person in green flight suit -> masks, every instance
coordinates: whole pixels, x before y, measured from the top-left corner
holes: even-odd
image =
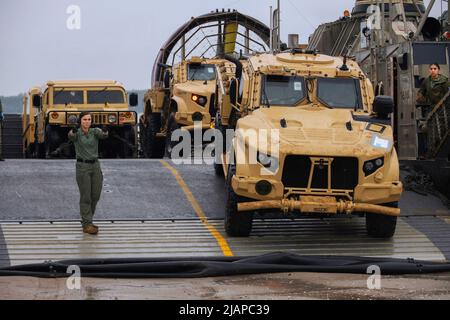
[[[4,118],[2,104],[1,100],[0,99],[0,161],[4,161],[3,156],[3,122]]]
[[[418,92],[417,100],[417,104],[421,106],[422,110],[422,117],[426,119],[435,106],[442,100],[449,90],[449,83],[448,78],[440,73],[440,66],[438,63],[434,63],[429,66],[429,77],[425,78],[422,82],[421,86]],[[423,157],[427,152],[427,136],[426,131],[422,131],[424,132],[419,132],[418,139],[419,137],[419,157]]]
[[[77,163],[76,164],[76,179],[80,194],[80,213],[82,221],[83,232],[89,234],[96,235],[99,231],[98,227],[93,224],[93,218],[95,213],[96,207],[101,195],[103,183],[103,175],[98,158],[98,147],[99,141],[108,138],[108,132],[106,128],[91,128],[92,122],[91,114],[87,112],[81,112],[79,119],[80,128],[73,128],[68,135],[69,140],[73,142],[75,147]]]
[[[423,105],[429,105],[433,107],[440,102],[442,98],[446,95],[449,89],[449,83],[448,78],[441,74],[440,73],[440,67],[438,63],[434,63],[429,66],[429,77],[425,78],[422,83],[418,95],[417,102]]]

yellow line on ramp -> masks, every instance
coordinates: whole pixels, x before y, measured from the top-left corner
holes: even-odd
[[[233,253],[230,248],[227,242],[215,227],[209,223],[207,218],[205,214],[200,206],[198,202],[190,190],[185,182],[176,169],[164,160],[159,160],[166,168],[172,172],[176,179],[186,196],[200,220],[216,240],[222,251],[224,255],[228,257],[233,256]]]

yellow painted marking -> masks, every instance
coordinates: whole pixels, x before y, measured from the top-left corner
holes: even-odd
[[[159,160],[166,168],[172,172],[176,179],[196,213],[200,220],[216,240],[222,251],[225,256],[230,257],[234,255],[230,248],[227,242],[214,226],[210,224],[205,214],[194,196],[188,187],[185,182],[176,169],[167,162],[163,160]]]

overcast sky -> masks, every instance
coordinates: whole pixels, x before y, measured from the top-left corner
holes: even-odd
[[[192,17],[207,13],[217,8],[232,8],[269,24],[269,6],[276,4],[276,0],[166,0],[160,1],[133,0],[0,0],[0,95],[14,95],[26,91],[32,86],[44,84],[49,79],[112,79],[120,81],[129,89],[149,89],[152,66],[159,48],[174,31]],[[301,42],[305,42],[308,37],[320,23],[338,19],[345,9],[352,9],[355,0],[282,0],[282,40],[287,42],[287,33],[300,33]],[[66,12],[71,5],[77,5],[81,10],[80,29],[70,30],[67,26],[67,20],[72,16]],[[433,14],[439,14],[441,10],[440,0],[437,0]]]

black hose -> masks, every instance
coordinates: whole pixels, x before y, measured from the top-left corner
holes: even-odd
[[[224,59],[225,59],[235,64],[236,66],[235,77],[240,81],[241,81],[243,69],[242,63],[237,59],[234,57],[230,55],[224,55]]]
[[[289,253],[273,253],[265,255],[253,257],[183,258],[121,259],[105,259],[71,260],[38,264],[0,268],[0,276],[30,276],[48,278],[62,278],[72,276],[68,271],[69,266],[79,266],[82,277],[117,278],[193,278],[272,273],[301,272],[361,274],[371,274],[369,270],[373,266],[379,267],[382,275],[423,274],[450,272],[450,264],[419,261],[411,259],[405,260],[401,259],[327,256],[301,256]]]

